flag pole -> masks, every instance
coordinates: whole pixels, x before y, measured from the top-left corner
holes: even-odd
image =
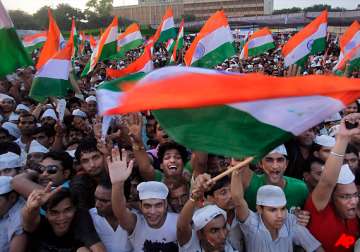
[[[234,171],[247,165],[255,158],[253,157],[248,157],[243,161],[232,167],[231,167],[227,170],[211,179],[211,182],[215,182],[214,183],[224,177],[230,174]]]

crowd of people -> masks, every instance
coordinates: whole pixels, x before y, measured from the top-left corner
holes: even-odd
[[[0,79],[0,251],[49,251],[172,252],[293,251],[354,251],[360,234],[359,220],[360,216],[359,193],[360,179],[359,158],[360,150],[359,103],[355,102],[339,113],[276,148],[263,157],[259,157],[260,162],[247,165],[216,181],[212,178],[243,161],[233,157],[227,157],[188,149],[173,141],[149,111],[112,117],[109,128],[104,132],[104,123],[97,107],[96,86],[109,79],[106,75],[106,67],[122,69],[142,55],[143,46],[130,51],[123,58],[100,62],[91,74],[81,79],[80,75],[90,57],[90,50],[87,45],[86,53],[75,60],[73,70],[80,93],[69,90],[66,100],[66,107],[63,117],[57,110],[59,99],[50,96],[45,102],[38,103],[28,97],[35,71],[33,67],[19,69],[6,79]],[[234,56],[215,67],[219,70],[241,73],[259,72],[276,76],[331,74],[340,54],[336,36],[328,36],[326,52],[310,57],[304,69],[296,67],[285,68],[280,48],[292,35],[287,33],[278,33],[273,35],[277,46],[261,56],[244,59]],[[153,56],[155,69],[167,65],[171,56],[164,45],[155,45]],[[185,35],[185,46],[176,63],[182,64],[183,57],[193,38]],[[360,70],[347,73],[349,78],[359,78]],[[36,50],[32,56],[36,62],[38,54]]]

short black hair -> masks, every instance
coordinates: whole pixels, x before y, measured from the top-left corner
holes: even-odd
[[[358,157],[359,157],[359,150],[352,144],[348,144],[347,149],[346,147],[346,152],[345,152],[346,154],[353,153]]]
[[[14,153],[20,156],[21,152],[21,150],[19,146],[19,145],[14,142],[5,142],[7,143],[2,143],[0,146],[0,155],[3,154],[10,152]]]
[[[103,172],[100,177],[100,179],[98,185],[99,186],[101,186],[105,188],[106,189],[110,190],[112,189],[112,185],[109,175],[107,173]]]
[[[55,136],[55,132],[54,128],[47,125],[43,125],[43,126],[38,127],[33,130],[33,135],[44,132],[47,137],[51,137]]]
[[[19,115],[18,124],[20,122],[21,118],[32,117],[33,118],[35,123],[37,122],[36,118],[33,114],[27,113],[23,113]]]
[[[231,182],[231,180],[229,176],[226,176],[217,181],[214,185],[209,191],[205,192],[205,197],[212,196],[214,195],[214,192],[230,184]]]
[[[67,152],[63,151],[51,151],[47,153],[46,152],[43,158],[43,160],[47,158],[50,158],[54,160],[60,161],[61,164],[64,170],[68,170],[73,171],[73,159]]]
[[[310,172],[311,170],[311,165],[314,163],[318,163],[322,165],[325,165],[325,162],[322,160],[314,156],[310,156],[308,163],[307,164],[309,165],[304,165],[303,168],[303,173],[306,172]]]
[[[89,137],[91,138],[86,138],[81,141],[78,146],[75,152],[75,157],[77,161],[80,161],[81,155],[82,153],[99,152],[100,152],[97,147],[97,141],[95,138]]]
[[[188,159],[188,155],[187,151],[185,147],[175,142],[168,142],[161,144],[159,147],[158,154],[158,158],[161,164],[163,161],[163,159],[166,151],[170,150],[175,149],[180,153],[182,160],[184,164],[186,163]]]
[[[50,197],[46,204],[42,208],[46,211],[55,207],[62,201],[65,199],[69,198],[72,203],[76,208],[77,204],[77,201],[75,197],[68,188],[61,188],[60,190]]]

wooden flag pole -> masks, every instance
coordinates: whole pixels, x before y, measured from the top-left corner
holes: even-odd
[[[230,174],[234,171],[240,168],[249,164],[255,158],[253,157],[248,157],[243,161],[232,167],[231,167],[227,170],[211,179],[211,182],[215,183],[217,181],[226,176]]]

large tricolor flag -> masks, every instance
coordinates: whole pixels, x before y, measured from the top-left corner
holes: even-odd
[[[60,50],[65,46],[65,41],[58,26],[57,25],[51,13],[50,8],[48,11],[49,22],[49,26],[47,34],[47,39],[40,53],[36,68],[39,69],[51,58]]]
[[[28,35],[24,36],[22,41],[24,46],[28,53],[32,53],[34,50],[42,47],[47,38],[47,32],[40,32],[42,33],[31,34],[33,35]]]
[[[95,38],[91,35],[90,35],[89,39],[90,47],[92,51],[96,48],[97,42]]]
[[[169,55],[171,55],[175,46],[176,41],[173,39],[169,39],[167,43],[166,44],[166,49]]]
[[[154,68],[153,62],[151,58],[150,48],[149,47],[145,47],[144,49],[144,53],[137,59],[125,68],[119,70],[115,69],[107,68],[106,70],[106,74],[108,77],[115,78],[119,78],[124,77],[127,75],[137,73],[147,73],[151,72]]]
[[[42,103],[47,97],[62,97],[66,96],[69,89],[72,89],[72,86],[69,81],[69,73],[71,65],[71,60],[73,49],[73,41],[69,40],[65,47],[48,60],[37,72],[34,78],[29,95],[34,99]]]
[[[359,44],[354,48],[352,49],[348,52],[340,59],[339,60],[338,64],[335,66],[334,71],[339,71],[343,72],[345,70],[347,62],[349,64],[349,68],[348,70],[350,73],[353,72],[354,68],[359,68],[360,66],[360,44]]]
[[[190,47],[187,51],[185,55],[185,64],[188,66],[195,66],[208,68],[212,68],[231,56],[235,55],[235,49],[233,43],[233,37],[229,26],[228,21],[223,11],[218,11],[209,18],[195,38]]]
[[[154,35],[154,42],[165,42],[169,40],[170,38],[174,38],[176,37],[176,33],[174,21],[172,8],[168,7],[170,8],[167,8],[165,14],[162,19],[162,20],[155,34]]]
[[[313,55],[325,50],[326,46],[327,28],[327,23],[328,13],[325,9],[318,17],[289,39],[289,41],[283,46],[282,53],[284,57],[285,66],[288,66],[292,64],[296,64],[300,66],[303,66],[307,60],[309,55]]]
[[[170,63],[175,63],[177,60],[177,52],[183,48],[184,46],[184,20],[183,18],[180,24],[179,29],[175,46],[172,54],[170,59]]]
[[[74,58],[78,56],[79,44],[79,35],[76,28],[75,23],[75,21],[73,17],[72,20],[72,25],[70,34],[70,38],[73,42],[73,49],[72,58]]]
[[[334,70],[343,70],[344,66],[344,62],[348,60],[351,55],[348,55],[347,59],[345,59],[345,55],[350,54],[350,50],[351,51],[359,45],[360,45],[360,25],[358,21],[354,21],[348,28],[341,37],[339,41],[340,47],[340,52],[338,64],[334,67]],[[351,53],[356,56],[356,53]]]
[[[243,48],[240,55],[240,59],[245,59],[249,57],[249,56],[252,57],[257,56],[271,49],[275,48],[275,44],[272,35],[271,31],[266,27],[263,28],[255,32],[251,35],[246,43]]]
[[[121,97],[124,93],[129,88],[129,84],[132,85],[137,81],[144,77],[147,74],[139,72],[141,73],[130,74],[125,77],[112,80],[104,83],[98,86],[96,90],[97,101],[99,113],[102,114],[110,113],[110,111],[118,106]]]
[[[112,110],[110,114],[116,114],[148,110],[152,110],[164,130],[177,142],[184,145],[188,148],[226,156],[237,157],[252,156],[261,157],[278,145],[302,133],[306,130],[318,124],[331,115],[341,110],[360,96],[360,80],[341,77],[318,75],[291,77],[277,77],[258,74],[249,74],[245,75],[224,73],[213,70],[185,67],[173,66],[159,69],[150,73],[141,80],[134,87],[124,94],[117,108]]]
[[[143,39],[142,34],[141,34],[139,25],[135,23],[134,23],[129,26],[128,26],[124,32],[119,35],[117,39],[118,51],[121,50],[125,52],[138,47],[143,44]]]
[[[33,64],[30,58],[17,34],[11,19],[8,14],[0,0],[0,57],[1,61],[0,66],[0,77],[4,77],[8,74],[13,73],[18,68],[28,66]]]
[[[80,45],[79,46],[79,53],[82,54],[83,54],[84,48],[85,48],[86,38],[84,32],[80,31],[79,34]]]
[[[117,16],[115,16],[112,22],[107,28],[104,33],[102,33],[101,37],[91,55],[91,57],[83,72],[81,76],[85,76],[93,70],[96,65],[99,61],[99,60],[103,60],[108,59],[111,55],[116,54],[117,50],[117,46],[118,26],[118,20]]]

